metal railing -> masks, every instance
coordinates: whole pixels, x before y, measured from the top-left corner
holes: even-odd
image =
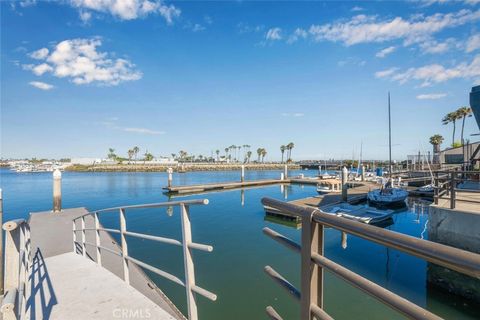
[[[329,227],[403,252],[433,263],[462,273],[480,279],[480,255],[459,249],[357,222],[325,213],[318,209],[303,207],[269,198],[262,198],[263,204],[302,219],[301,245],[267,227],[262,230],[265,234],[293,251],[300,253],[301,257],[301,290],[297,289],[270,266],[265,266],[265,272],[292,295],[294,299],[300,302],[300,319],[304,320],[317,319],[333,319],[324,310],[323,302],[324,270],[327,270],[385,304],[411,319],[441,319],[441,318],[390,291],[330,260],[324,256],[324,227]],[[281,316],[269,305],[265,311],[271,319],[282,320]]]
[[[480,172],[470,171],[438,171],[434,173],[434,202],[437,206],[440,200],[449,200],[450,204],[450,209],[455,209],[457,201],[467,202],[480,204],[480,189],[457,188],[460,183],[480,183],[479,178]],[[460,192],[464,195],[468,194],[472,195],[475,194],[479,194],[479,198],[473,197],[458,197],[458,192]]]
[[[130,279],[129,264],[133,263],[158,275],[173,282],[185,287],[186,291],[188,312],[188,319],[193,320],[198,320],[198,315],[197,306],[194,293],[199,294],[213,301],[217,299],[216,295],[196,285],[194,264],[192,256],[192,249],[210,252],[214,251],[212,246],[192,242],[191,224],[189,210],[190,205],[204,205],[208,204],[208,199],[200,200],[190,200],[138,205],[118,207],[94,211],[83,215],[73,219],[73,242],[74,252],[76,252],[77,243],[80,243],[83,256],[86,257],[86,246],[90,246],[96,248],[96,261],[101,267],[102,263],[102,251],[106,251],[118,255],[122,258],[124,281],[130,285]],[[167,207],[175,207],[177,205],[180,209],[182,234],[182,241],[174,239],[127,231],[126,214],[127,210]],[[173,275],[158,268],[129,256],[127,237],[133,237],[183,247],[183,252],[185,279],[184,281]],[[119,234],[121,242],[121,252],[117,252],[109,248],[102,246],[100,236],[100,231]],[[99,214],[107,212],[119,212],[120,220],[120,229],[111,229],[102,227],[99,221]],[[93,216],[94,220],[94,228],[85,228],[85,216]],[[86,231],[93,231],[95,234],[95,243],[86,242]],[[80,219],[80,228],[76,228],[76,221]],[[80,237],[77,237],[77,233],[80,233]]]
[[[5,242],[5,273],[4,277],[5,295],[1,304],[0,310],[4,319],[20,319],[25,312],[27,296],[26,290],[32,262],[30,234],[30,228],[28,223],[23,219],[19,219],[9,221],[3,224],[2,228],[6,231]]]

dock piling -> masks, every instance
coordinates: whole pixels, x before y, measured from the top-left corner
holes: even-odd
[[[60,212],[61,210],[61,177],[62,175],[59,169],[55,169],[53,173],[53,212]]]
[[[244,182],[245,180],[245,167],[243,164],[241,167],[241,182]]]
[[[289,165],[285,164],[284,169],[284,177],[285,179],[288,178],[288,166]]]
[[[364,182],[365,180],[365,166],[362,166],[361,169],[361,181]]]
[[[280,174],[280,180],[285,180],[285,176],[283,172]]]
[[[168,187],[171,187],[172,185],[173,174],[173,170],[172,168],[168,168],[167,170],[168,176]]]
[[[347,186],[348,180],[348,171],[346,167],[344,166],[342,169],[341,177],[342,191],[342,201],[347,201],[347,194],[348,184]]]

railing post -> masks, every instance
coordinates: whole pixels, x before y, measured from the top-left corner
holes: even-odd
[[[129,271],[128,258],[127,260],[128,254],[128,246],[127,244],[125,232],[127,231],[126,226],[126,224],[125,209],[120,209],[120,223],[121,239],[122,255],[123,261],[124,281],[128,284],[130,284],[129,277]]]
[[[82,216],[81,219],[81,224],[82,242],[82,254],[85,258],[86,256],[86,239],[85,222],[85,216]]]
[[[189,246],[192,242],[191,225],[188,206],[182,203],[180,205],[182,229],[182,242],[184,259],[185,275],[185,284],[187,297],[188,313],[188,320],[198,320],[198,314],[196,302],[194,294],[192,289],[195,285],[195,278],[194,265],[191,251]]]
[[[76,223],[75,218],[72,222],[73,239],[73,252],[76,253],[77,253],[76,242],[77,244],[76,227]]]
[[[95,240],[96,246],[96,254],[97,262],[99,266],[102,266],[101,252],[100,245],[101,245],[100,238],[100,229],[99,231],[100,226],[98,214],[98,212],[95,212],[94,214],[95,226],[95,236],[96,242]]]
[[[12,289],[17,289],[19,286],[19,274],[18,272],[20,264],[20,256],[19,258],[20,250],[20,228],[16,227],[14,230],[3,229],[7,231],[5,237],[5,279],[4,283],[5,291],[8,291]],[[2,227],[5,228],[5,226]]]
[[[450,209],[454,209],[455,207],[455,199],[456,195],[455,188],[455,172],[451,172],[450,183]]]
[[[61,178],[62,174],[61,174],[60,170],[56,169],[53,173],[53,212],[60,212],[61,210],[61,200],[62,196],[61,195]]]
[[[323,310],[323,269],[311,261],[312,252],[323,256],[323,225],[316,223],[312,220],[312,216],[302,216],[302,231],[301,240],[302,242],[301,251],[301,314],[300,319],[305,320],[309,320],[313,319],[311,312],[311,305],[314,304]]]

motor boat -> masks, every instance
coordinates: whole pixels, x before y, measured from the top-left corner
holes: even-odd
[[[346,203],[339,203],[320,208],[324,212],[332,214],[351,220],[353,220],[368,224],[378,224],[391,218],[395,210],[382,210],[375,208],[370,207],[367,205],[353,205]]]

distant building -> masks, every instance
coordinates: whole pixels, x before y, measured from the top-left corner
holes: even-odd
[[[91,165],[98,164],[102,162],[102,159],[98,158],[71,158],[71,164],[76,165]]]
[[[478,86],[472,87],[472,89],[470,95],[470,105],[473,111],[477,124],[480,129],[480,85]]]
[[[443,150],[439,153],[439,157],[440,163],[445,164],[457,164],[470,163],[475,153],[475,149],[480,148],[480,142],[471,143],[467,144],[463,147],[462,146],[454,148],[448,148]],[[477,163],[479,159],[478,155],[475,156],[476,161]]]

